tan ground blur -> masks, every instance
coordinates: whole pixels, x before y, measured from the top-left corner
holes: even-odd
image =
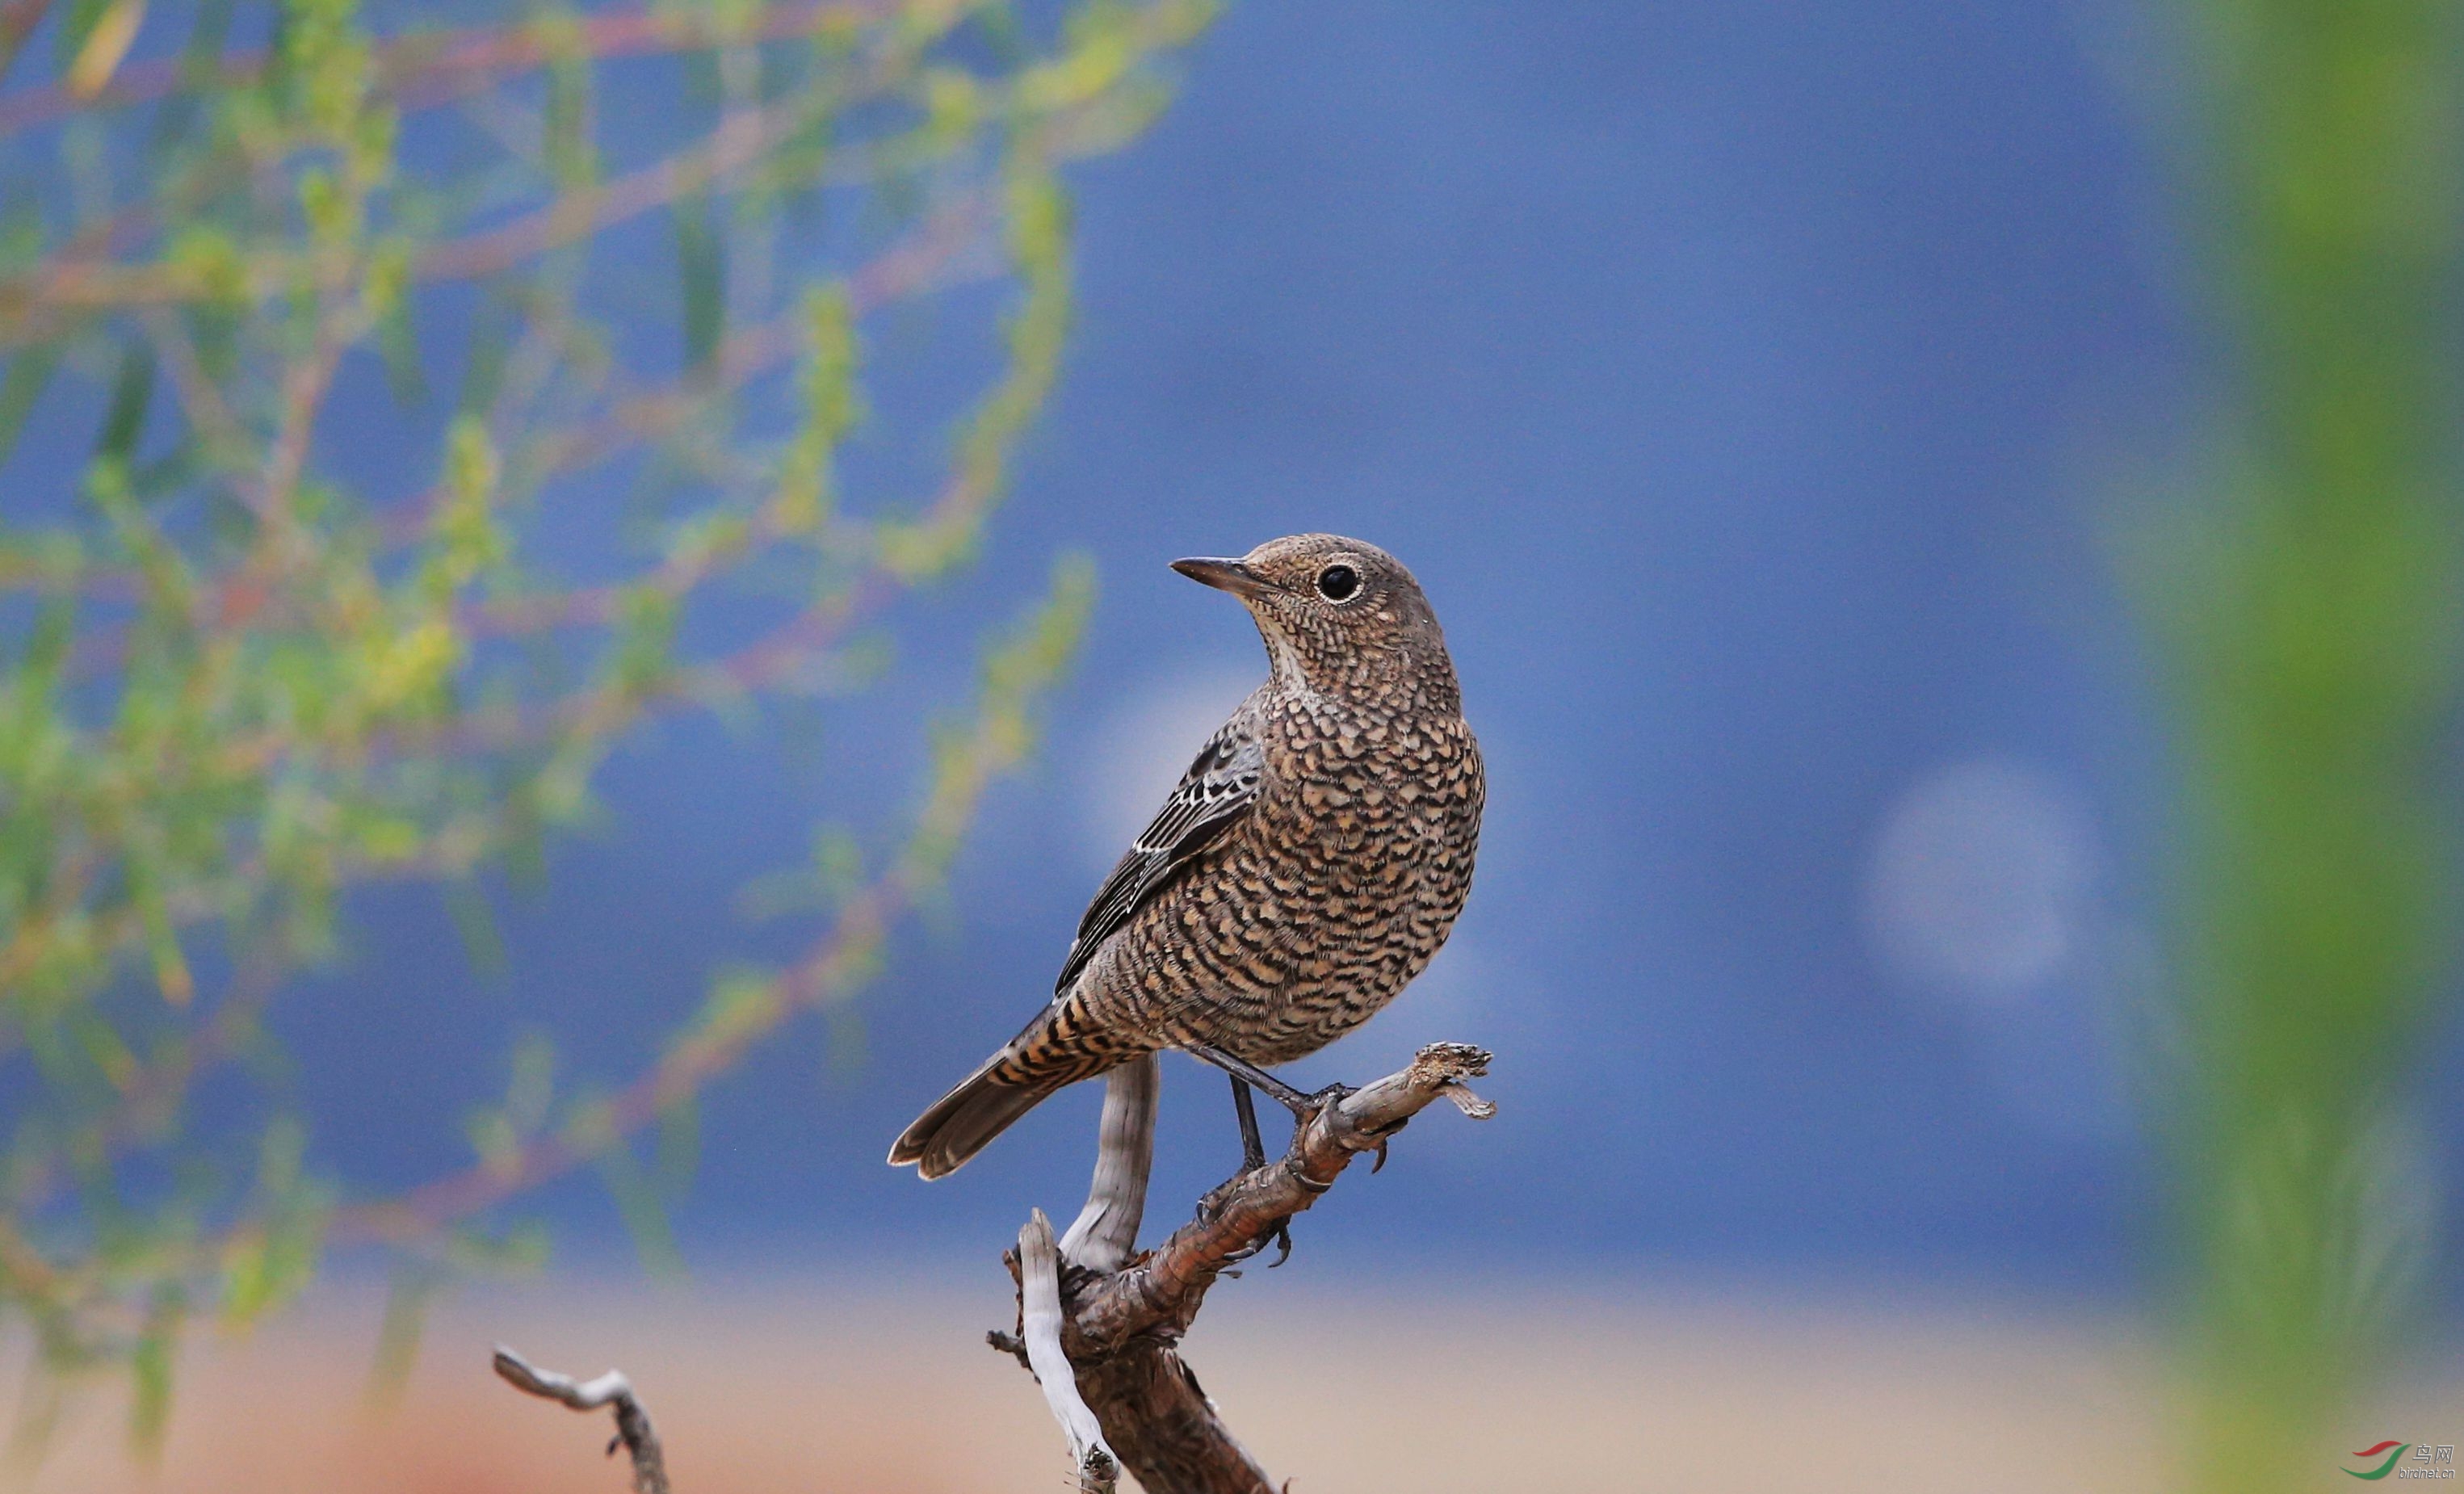
[[[1210,1303],[1188,1354],[1229,1418],[1271,1471],[1310,1491],[2023,1491],[2155,1490],[2163,1483],[2160,1420],[2147,1357],[2116,1324],[1947,1305],[1919,1311],[1727,1298],[1659,1305],[1562,1291],[1524,1291],[1455,1307],[1437,1286],[1344,1299],[1252,1281],[1228,1283]],[[589,1374],[615,1363],[633,1374],[664,1435],[680,1494],[888,1494],[1065,1489],[1066,1456],[1027,1375],[980,1343],[1002,1308],[990,1285],[979,1301],[938,1296],[893,1312],[847,1286],[654,1289],[627,1284],[592,1298],[566,1285],[440,1307],[409,1385],[388,1414],[363,1404],[374,1303],[334,1299],[242,1342],[203,1335],[187,1353],[166,1457],[151,1476],[129,1465],[117,1395],[93,1397],[40,1468],[9,1481],[38,1491],[171,1490],[239,1494],[622,1494],[624,1466],[600,1458],[607,1422],[516,1395],[486,1372],[487,1344],[500,1337],[545,1365]],[[2413,1403],[2457,1404],[2453,1390]]]

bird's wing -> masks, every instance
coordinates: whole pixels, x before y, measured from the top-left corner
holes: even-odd
[[[1084,916],[1056,985],[1056,993],[1067,993],[1096,950],[1146,901],[1163,889],[1207,846],[1251,808],[1259,795],[1265,758],[1253,714],[1244,710],[1219,730],[1198,756],[1153,823],[1138,838],[1097,892]]]

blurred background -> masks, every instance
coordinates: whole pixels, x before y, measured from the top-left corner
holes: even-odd
[[[1228,4],[493,7],[18,0],[2,7],[0,632],[5,645],[6,1321],[18,1479],[36,1488],[617,1487],[583,1427],[487,1379],[491,1339],[581,1373],[622,1362],[660,1417],[683,1488],[1060,1486],[1066,1454],[1026,1379],[978,1343],[1011,1308],[998,1256],[1031,1206],[1068,1211],[1091,1156],[1095,1088],[1052,1102],[945,1183],[882,1166],[890,1137],[1042,1001],[1085,899],[1265,660],[1243,615],[1164,562],[1331,529],[1404,557],[1442,616],[1492,778],[1476,894],[1449,947],[1402,1001],[1294,1077],[1367,1079],[1439,1038],[1494,1048],[1493,1124],[1432,1118],[1296,1224],[1293,1261],[1217,1286],[1188,1354],[1252,1449],[1297,1487],[2324,1487],[2352,1447],[2457,1442],[2459,1038],[2442,953],[2451,804],[2453,26],[2440,6]],[[1154,1234],[1238,1160],[1219,1076],[1168,1060]],[[1412,1344],[1416,1368],[1332,1409],[1315,1376],[1362,1341]]]

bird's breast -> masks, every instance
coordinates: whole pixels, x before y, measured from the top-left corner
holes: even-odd
[[[1476,833],[1482,792],[1476,747],[1461,720],[1418,720],[1331,714],[1303,716],[1269,759],[1286,792],[1274,796],[1287,822],[1280,837],[1309,880],[1334,895],[1400,894],[1415,889],[1428,871],[1444,872],[1463,859]]]

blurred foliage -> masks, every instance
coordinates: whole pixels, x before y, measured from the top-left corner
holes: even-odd
[[[443,888],[479,959],[495,957],[483,876],[538,871],[544,842],[590,814],[593,775],[618,742],[663,713],[754,714],[855,691],[877,673],[863,629],[977,552],[1018,439],[1051,387],[1071,295],[1061,165],[1126,143],[1162,104],[1169,60],[1209,19],[1205,0],[1097,0],[1036,12],[965,0],[526,6],[498,18],[405,5],[371,16],[348,0],[148,8],[142,0],[15,0],[0,9],[0,1298],[42,1350],[17,1432],[37,1438],[77,1376],[116,1369],[133,1377],[136,1435],[160,1435],[177,1342],[193,1318],[243,1325],[292,1298],[338,1247],[380,1244],[405,1263],[379,1345],[380,1376],[399,1376],[417,1342],[419,1307],[452,1273],[536,1259],[539,1241],[501,1207],[542,1179],[596,1167],[654,1256],[676,1173],[692,1165],[696,1092],[798,1013],[837,1009],[879,966],[888,931],[945,872],[987,782],[1027,749],[1032,705],[1070,654],[1090,593],[1084,568],[1063,565],[1048,599],[985,655],[976,698],[931,741],[913,819],[826,830],[792,912],[820,925],[809,954],[782,970],[725,969],[648,1073],[598,1089],[561,1072],[543,1039],[517,1052],[503,1103],[467,1119],[473,1163],[394,1197],[365,1197],[313,1146],[312,1117],[291,1113],[265,1011],[336,952],[351,889],[383,878]],[[844,492],[843,446],[864,420],[867,320],[972,283],[1008,302],[944,472],[918,491]],[[427,455],[407,471],[368,462],[338,417],[353,384],[387,387]],[[197,1119],[207,1085],[243,1087],[240,1131]],[[73,428],[95,432],[68,462],[10,450]]]
[[[2455,326],[2459,11],[2439,0],[2211,0],[2189,7],[2198,136],[2189,194],[2230,374],[2222,431],[2202,493],[2176,513],[2142,588],[2165,643],[2184,775],[2180,1158],[2197,1424],[2184,1485],[2240,1490],[2316,1488],[2346,1449],[2405,1432],[2340,1419],[2419,1301],[2430,1180],[2408,1154],[2407,1080],[2453,950],[2451,716],[2458,618]]]

